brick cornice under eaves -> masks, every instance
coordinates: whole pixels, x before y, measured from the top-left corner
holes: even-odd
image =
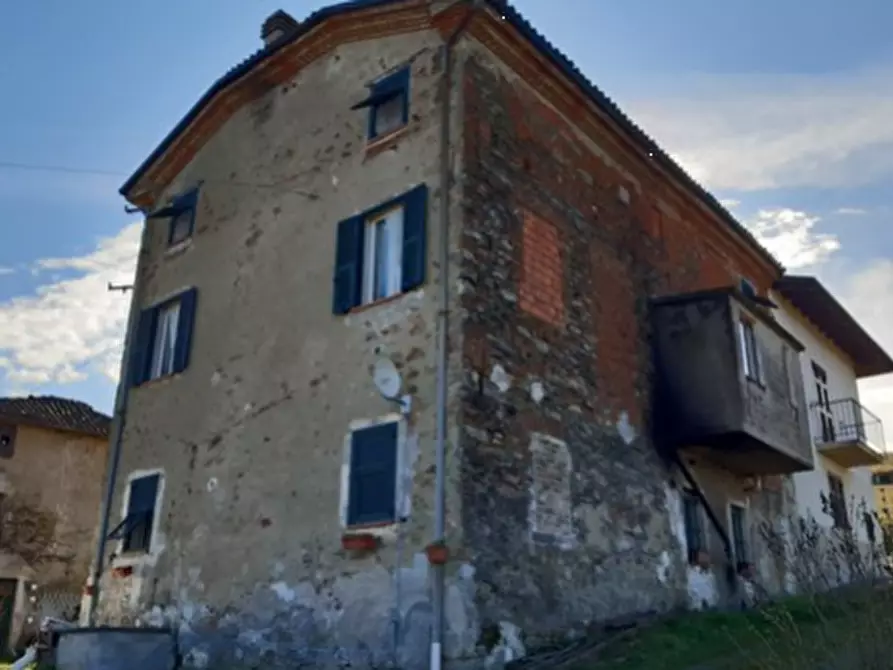
[[[509,5],[503,9],[509,20],[492,8],[499,1],[491,0],[476,12],[469,26],[470,34],[525,78],[527,82],[592,139],[602,141],[608,129],[611,141],[624,158],[632,156],[636,159],[619,163],[652,191],[692,205],[715,225],[699,225],[707,237],[720,244],[731,235],[739,251],[766,269],[774,279],[782,275],[784,268],[709,192],[698,184],[608,98],[584,77],[574,65]],[[226,75],[231,76],[255,60],[259,61],[215,94],[198,113],[172,141],[157,157],[148,158],[144,173],[121,189],[130,202],[145,209],[153,207],[159,195],[235,112],[249,102],[293,78],[303,68],[341,44],[385,37],[432,28],[446,36],[460,21],[468,6],[461,2],[431,17],[428,1],[360,0],[331,8],[336,12],[321,19],[303,35],[266,55],[263,50]],[[640,165],[651,165],[651,170],[642,170]]]
[[[427,0],[418,0],[410,3],[363,9],[327,18],[295,41],[284,46],[262,60],[250,70],[215,94],[186,128],[126,192],[122,187],[122,192],[132,204],[151,209],[162,192],[218,130],[243,106],[290,80],[308,65],[343,44],[398,35],[437,27],[429,16]]]
[[[611,158],[629,174],[635,175],[645,189],[668,200],[688,204],[687,209],[699,211],[712,225],[698,226],[714,247],[724,248],[731,232],[738,251],[765,268],[771,277],[776,278],[783,274],[783,269],[768,252],[730,215],[720,217],[706,201],[649,157],[647,149],[613,120],[610,116],[530,42],[524,38],[507,22],[488,12],[489,20],[474,20],[469,28],[470,35],[521,76],[527,85],[538,93],[561,114],[575,125],[597,145],[604,145],[606,138],[614,150],[610,152]],[[749,263],[742,263],[741,267],[748,267]]]

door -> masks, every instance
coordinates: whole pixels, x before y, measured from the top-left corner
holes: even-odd
[[[826,371],[813,361],[812,367],[815,383],[817,400],[816,404],[820,426],[822,441],[825,443],[833,443],[835,440],[835,429],[828,387],[828,380]]]
[[[0,648],[4,655],[9,652],[13,641],[10,638],[17,588],[17,580],[13,579],[0,579]]]

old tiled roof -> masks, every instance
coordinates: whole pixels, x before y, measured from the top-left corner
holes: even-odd
[[[496,12],[579,87],[595,104],[648,153],[650,158],[689,189],[715,215],[744,239],[781,274],[785,269],[764,246],[710,193],[693,178],[646,133],[619,108],[616,103],[587,78],[571,60],[538,31],[506,0],[482,0],[482,4]],[[119,190],[125,196],[150,167],[188,127],[219,92],[251,71],[259,64],[287,45],[299,39],[327,20],[355,11],[394,4],[406,0],[350,0],[319,9],[308,16],[289,36],[261,49],[231,69],[213,84],[138,168]]]
[[[52,396],[0,397],[0,420],[75,432],[101,437],[108,435],[111,418],[95,410],[86,403],[71,399]]]

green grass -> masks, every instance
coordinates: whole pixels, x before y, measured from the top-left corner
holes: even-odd
[[[817,661],[836,658],[851,649],[864,649],[867,644],[886,647],[893,638],[893,597],[870,593],[816,597],[793,598],[767,607],[740,612],[710,612],[687,615],[614,638],[571,666],[575,670],[690,670],[703,667],[713,670],[811,669]]]

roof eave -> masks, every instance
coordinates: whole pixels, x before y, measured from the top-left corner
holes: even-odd
[[[786,270],[771,253],[741,224],[731,214],[718,200],[696,181],[679,165],[645,132],[620,110],[613,101],[583,75],[573,62],[542,35],[506,0],[482,0],[494,11],[507,20],[583,90],[609,118],[641,145],[643,150],[665,170],[693,192],[708,209],[735,232],[754,251],[780,275]],[[326,20],[348,12],[401,2],[406,0],[350,0],[322,8],[313,13],[287,38],[263,48],[229,71],[212,85],[119,189],[120,194],[129,200],[128,195],[136,184],[196,117],[207,103],[221,90],[249,72],[257,65],[284,47],[296,41]]]
[[[773,288],[784,297],[786,301],[812,323],[853,361],[854,375],[860,379],[893,373],[893,358],[886,351],[862,326],[836,298],[815,277],[807,276],[788,275],[778,280]],[[823,314],[822,309],[836,313],[832,319]],[[843,326],[849,331],[851,338],[841,336]],[[855,339],[856,343],[851,342],[847,345],[846,339]],[[811,302],[819,309],[810,309]]]

